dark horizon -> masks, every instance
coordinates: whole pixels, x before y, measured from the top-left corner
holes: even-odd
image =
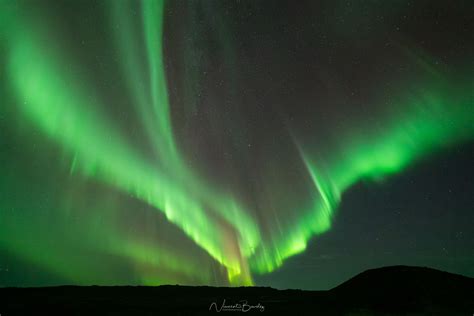
[[[120,287],[106,286],[65,286],[42,288],[0,288],[0,300],[2,311],[9,314],[61,312],[65,314],[76,313],[84,313],[91,315],[110,313],[117,315],[128,314],[132,312],[136,315],[155,313],[165,313],[169,315],[199,315],[218,312],[264,312],[271,315],[294,313],[301,315],[351,315],[355,314],[372,315],[393,315],[409,313],[419,315],[463,315],[470,312],[474,307],[474,303],[471,298],[474,293],[474,279],[427,268],[400,266],[393,266],[365,271],[353,277],[337,287],[328,291],[279,290],[267,287],[225,287],[165,285],[147,287],[141,286],[124,286]]]

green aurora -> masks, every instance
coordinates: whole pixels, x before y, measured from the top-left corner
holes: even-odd
[[[21,183],[29,180],[15,174],[13,169],[22,167],[20,162],[10,162],[1,182],[2,196],[0,215],[0,247],[26,261],[61,277],[68,283],[83,284],[139,283],[144,284],[180,283],[250,285],[255,284],[251,275],[269,273],[280,267],[288,258],[304,251],[309,240],[330,230],[344,192],[360,181],[381,181],[434,153],[474,139],[474,89],[471,72],[461,80],[454,80],[411,50],[413,62],[430,74],[429,80],[414,83],[411,90],[382,97],[390,100],[380,113],[375,113],[380,124],[369,126],[363,121],[355,121],[338,133],[338,137],[324,141],[316,135],[300,137],[297,128],[290,132],[302,169],[306,171],[308,191],[313,193],[300,203],[292,205],[286,218],[265,221],[255,207],[224,186],[220,186],[192,164],[177,140],[168,90],[173,88],[174,82],[167,80],[163,45],[165,12],[163,2],[143,0],[138,14],[132,14],[132,2],[108,1],[103,4],[108,25],[106,31],[112,40],[126,91],[120,91],[125,97],[131,119],[136,117],[147,144],[145,150],[134,142],[133,137],[110,117],[107,110],[115,100],[108,100],[72,52],[61,46],[59,32],[20,2],[0,1],[2,80],[6,87],[2,88],[2,111],[10,124],[24,134],[34,130],[34,143],[52,152],[39,161],[50,162],[48,169],[55,169],[53,178],[44,180],[54,191],[63,192],[59,182],[69,183],[71,190],[68,202],[45,201],[41,196],[41,186],[32,186],[28,200],[4,197],[23,191]],[[128,208],[135,204],[163,214],[165,221],[149,213],[136,225],[159,226],[161,231],[152,233],[127,230],[127,218],[139,212]],[[119,258],[133,269],[134,279],[116,281],[114,270],[100,265],[91,256]],[[103,201],[85,197],[88,183],[104,194]],[[180,247],[166,238],[166,232],[182,241],[186,246]],[[67,231],[44,228],[52,225],[48,218],[54,218],[55,225],[68,227]],[[112,198],[132,200],[125,207]],[[43,202],[48,215],[34,209]],[[81,213],[79,223],[73,220],[75,211]],[[39,176],[48,176],[49,170],[36,171]]]

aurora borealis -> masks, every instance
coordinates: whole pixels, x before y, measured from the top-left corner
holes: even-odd
[[[303,1],[296,5],[289,1],[0,1],[1,140],[0,253],[3,285],[84,284],[178,284],[241,285],[265,284],[290,258],[310,252],[318,253],[318,238],[328,234],[343,214],[340,208],[348,191],[364,182],[375,190],[388,181],[456,151],[472,152],[474,133],[474,48],[473,5],[462,1],[447,8],[432,2],[394,2],[380,3]],[[464,230],[458,255],[472,261],[473,235]],[[459,210],[445,209],[472,221],[472,197]],[[472,179],[463,196],[472,195]],[[425,233],[433,235],[428,218]],[[459,273],[474,273],[460,268]]]

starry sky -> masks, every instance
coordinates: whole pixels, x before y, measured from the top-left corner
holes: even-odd
[[[227,286],[256,285],[280,288],[329,289],[368,268],[399,264],[425,266],[474,277],[474,6],[471,1],[338,1],[222,0],[63,1],[0,0],[0,286],[91,285],[149,285],[172,284]]]

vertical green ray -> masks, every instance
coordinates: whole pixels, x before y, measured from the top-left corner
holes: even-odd
[[[263,241],[259,250],[250,259],[250,264],[253,270],[260,273],[270,272],[282,265],[285,259],[305,250],[309,239],[330,229],[334,214],[344,192],[357,182],[365,179],[378,181],[390,175],[400,172],[416,161],[437,151],[445,149],[450,146],[474,139],[474,92],[467,78],[467,84],[455,87],[449,81],[439,80],[404,97],[398,97],[398,102],[391,112],[382,119],[378,128],[374,126],[364,126],[359,129],[353,128],[340,139],[342,143],[318,150],[317,148],[309,151],[318,153],[317,157],[324,157],[323,163],[301,148],[301,156],[315,188],[315,195],[310,209],[297,210],[299,215],[296,220],[286,227],[284,233],[274,233],[271,243]]]
[[[152,94],[152,110],[148,115],[156,115],[159,122],[155,140],[162,140],[166,143],[160,156],[172,165],[164,171],[148,161],[139,153],[134,150],[102,111],[104,104],[95,95],[94,90],[79,73],[72,62],[52,48],[44,45],[54,38],[37,27],[34,34],[27,30],[35,28],[23,28],[28,22],[20,20],[11,22],[12,31],[8,36],[8,75],[17,98],[17,104],[26,117],[46,135],[74,156],[73,170],[98,179],[151,205],[163,212],[168,220],[178,226],[194,241],[229,270],[229,276],[236,284],[253,282],[247,272],[245,254],[249,254],[258,242],[258,228],[246,211],[234,199],[205,186],[201,180],[195,178],[192,172],[183,166],[174,147],[170,122],[163,68],[161,50],[161,34],[163,7],[161,2],[144,2],[145,28],[147,32],[148,50],[151,77],[149,81]],[[226,244],[217,236],[229,235]],[[231,251],[227,250],[230,241],[234,245]],[[146,102],[145,98],[138,102]]]

